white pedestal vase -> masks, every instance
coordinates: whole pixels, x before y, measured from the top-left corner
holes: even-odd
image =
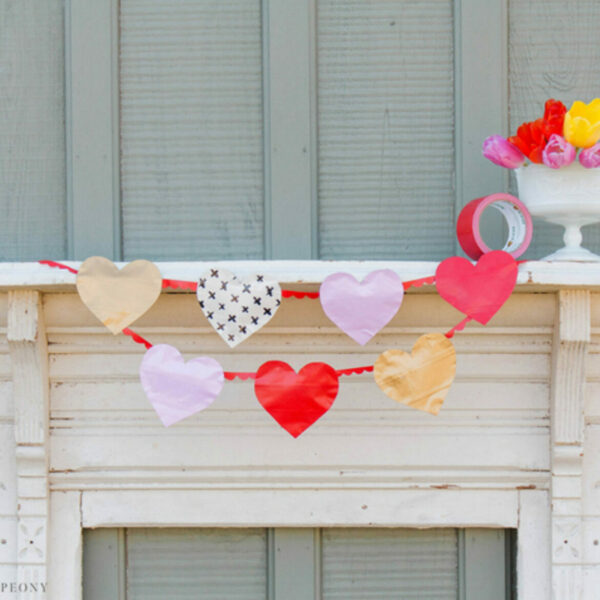
[[[600,261],[600,257],[581,246],[582,236],[580,227],[600,222],[600,168],[586,169],[578,161],[574,161],[571,165],[557,169],[552,169],[544,165],[536,164],[529,164],[515,170],[519,193],[518,197],[526,205],[532,216],[563,226],[566,230],[563,237],[564,247],[543,259],[550,261],[578,261],[591,262]]]

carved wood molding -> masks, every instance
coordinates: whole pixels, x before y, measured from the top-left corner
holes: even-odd
[[[583,417],[585,374],[585,363],[591,335],[590,312],[590,292],[586,290],[563,290],[558,292],[558,319],[555,330],[553,360],[552,401],[552,422],[553,444],[583,444]]]
[[[552,563],[553,597],[558,600],[576,600],[583,595],[583,570],[581,566],[583,554],[583,528],[581,491],[582,487],[584,426],[585,380],[585,366],[591,334],[590,309],[591,300],[589,290],[560,290],[558,294],[558,308],[554,336],[551,400],[552,442],[552,509],[551,513],[552,525],[551,557]]]
[[[48,403],[49,391],[47,346],[40,292],[26,290],[9,292],[7,336],[12,365],[16,447],[17,489],[18,502],[17,507],[17,575],[19,582],[46,582],[48,514],[48,453],[47,449],[49,410]]]

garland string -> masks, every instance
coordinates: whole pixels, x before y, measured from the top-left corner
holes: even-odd
[[[184,289],[196,292],[198,284],[194,281],[171,279],[162,279],[162,289]],[[282,289],[282,297],[288,298],[305,299],[303,298],[315,299],[319,299],[319,292],[306,292]],[[435,276],[429,276],[403,282],[403,286],[406,291],[411,287],[420,287],[427,284],[431,284],[435,283]],[[78,274],[77,270],[62,263],[49,260],[40,260],[39,263],[44,265],[69,271],[74,274]]]
[[[130,329],[126,328],[122,330],[123,335],[124,334],[131,337],[134,342],[144,345],[148,349],[153,348],[153,344],[141,336]]]
[[[77,270],[62,263],[57,262],[48,260],[42,260],[38,261],[40,264],[45,265],[52,267],[61,269],[66,270],[72,273],[77,274],[78,272]]]
[[[464,329],[468,322],[472,321],[472,317],[467,316],[459,323],[450,330],[443,335],[449,339],[450,339],[454,337],[455,332],[464,330]]]
[[[164,288],[197,290],[197,283],[191,281],[168,279],[163,279],[162,286]],[[371,372],[375,369],[373,365],[363,366],[336,370],[336,374],[339,376],[359,375],[365,372]],[[305,298],[316,299],[320,296],[318,292],[303,292],[291,290],[282,290],[282,296],[286,298],[296,298],[300,299]],[[236,378],[243,380],[256,379],[256,372],[241,372],[227,371],[223,373],[226,380],[232,381]],[[123,328],[122,333],[130,337],[134,342],[145,346],[146,350],[152,348],[153,344],[129,328]],[[435,275],[423,278],[402,282],[405,290],[412,286],[419,287],[426,284],[431,284],[435,283]],[[40,260],[39,263],[48,266],[66,270],[74,274],[78,274],[77,270],[62,263],[48,260]],[[450,340],[457,331],[462,331],[466,325],[472,318],[468,316],[444,334]]]

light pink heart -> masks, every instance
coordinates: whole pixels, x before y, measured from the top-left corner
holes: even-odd
[[[158,344],[147,350],[140,367],[140,377],[143,388],[163,424],[167,427],[211,405],[222,390],[224,379],[223,369],[217,361],[209,357],[199,357],[191,359],[186,363],[177,349],[167,344]]]
[[[361,345],[365,344],[394,317],[402,302],[404,293],[404,289],[402,281],[396,273],[388,269],[370,272],[360,283],[352,275],[345,273],[335,273],[326,278],[320,286],[320,301],[326,315],[343,331]]]

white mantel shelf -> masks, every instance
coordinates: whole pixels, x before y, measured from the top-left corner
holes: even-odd
[[[439,263],[430,261],[334,261],[288,260],[250,261],[237,260],[233,261],[198,262],[156,262],[164,278],[195,281],[208,267],[222,267],[241,275],[253,273],[265,273],[285,284],[318,284],[329,275],[336,272],[348,272],[360,280],[371,271],[388,268],[398,273],[404,281],[434,275]],[[518,289],[524,291],[539,287],[549,291],[553,288],[575,287],[600,288],[600,263],[553,262],[530,261],[519,266]],[[0,263],[0,290],[23,288],[45,290],[72,288],[75,284],[76,276],[65,270],[34,263]],[[77,269],[81,263],[77,261],[62,261],[67,265]],[[121,266],[127,263],[116,263]]]

